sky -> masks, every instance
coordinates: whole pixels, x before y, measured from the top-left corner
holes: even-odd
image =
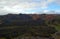
[[[0,0],[0,15],[11,13],[17,14],[21,13],[26,14],[37,14],[35,13],[39,14],[43,13],[41,12],[49,14],[48,12],[52,12],[50,13],[54,12],[60,12],[60,0]],[[59,14],[60,14],[60,13],[57,13]]]

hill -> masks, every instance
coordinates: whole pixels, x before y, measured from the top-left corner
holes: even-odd
[[[26,36],[30,36],[35,37],[36,36],[48,38],[52,38],[52,34],[53,34],[58,31],[58,26],[60,26],[60,15],[58,14],[8,14],[6,15],[0,15],[0,29],[1,33],[0,31],[0,37],[5,37],[3,38],[9,39],[17,37],[21,36],[20,37],[23,35],[24,36],[28,35]]]

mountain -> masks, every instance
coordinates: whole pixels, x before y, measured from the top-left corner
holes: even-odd
[[[0,18],[0,24],[11,25],[34,25],[38,24],[36,25],[43,24],[44,24],[45,19],[46,21],[50,21],[50,22],[54,20],[58,17],[60,17],[60,15],[58,14],[8,14],[6,15],[1,15]]]

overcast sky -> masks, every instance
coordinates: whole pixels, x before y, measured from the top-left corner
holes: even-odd
[[[27,14],[32,13],[45,12],[53,11],[60,12],[60,0],[0,0],[0,14],[15,13],[17,14],[18,13],[29,13]]]

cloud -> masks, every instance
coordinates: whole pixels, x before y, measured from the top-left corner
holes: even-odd
[[[60,0],[55,0],[55,3],[59,5],[60,5]]]
[[[50,11],[49,10],[45,10],[42,12],[46,13]]]
[[[0,12],[3,13],[5,12],[6,13],[18,13],[23,12],[21,13],[25,12],[30,13],[27,11],[32,10],[39,8],[42,10],[46,9],[47,7],[48,9],[48,4],[52,3],[54,1],[52,0],[0,0]],[[2,11],[3,11],[4,12],[2,12]]]
[[[55,1],[56,0],[47,0],[48,3],[51,3]]]

